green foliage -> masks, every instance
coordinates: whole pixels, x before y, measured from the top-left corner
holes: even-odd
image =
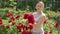
[[[49,11],[45,11],[48,13],[46,13],[47,17],[51,18],[57,21],[58,22],[60,22],[59,17],[60,19],[60,12]]]
[[[6,15],[5,17],[6,13],[10,12],[9,11],[8,9],[4,10],[5,9],[0,9],[0,17],[3,17],[1,18],[6,19]]]
[[[27,10],[27,5],[28,6],[30,7],[28,8],[30,11],[34,11],[35,9],[35,5],[36,7],[37,2],[42,1],[44,2],[45,8],[49,7],[49,10],[57,11],[58,9],[60,12],[60,4],[59,0],[30,0],[32,1],[28,0],[0,0],[1,2],[0,1],[1,5],[2,8],[9,7],[15,7],[16,5],[16,9]]]

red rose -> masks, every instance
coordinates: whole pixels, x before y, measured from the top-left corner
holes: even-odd
[[[26,32],[25,28],[23,31],[24,32]]]
[[[44,34],[49,34],[46,32],[44,32]]]
[[[19,29],[19,32],[21,32],[21,29]]]
[[[33,25],[29,25],[29,29],[33,29]]]
[[[21,33],[24,34],[32,34],[32,32],[28,32],[25,30]]]
[[[12,15],[14,14],[10,13],[9,12],[10,16],[14,16]]]
[[[10,23],[14,20],[9,20],[9,24]]]
[[[8,29],[11,27],[8,25],[5,27]]]
[[[14,22],[15,19],[13,15],[11,18],[11,20],[13,20]]]
[[[22,32],[22,34],[33,34],[30,32],[24,32],[26,31]]]
[[[50,30],[49,34],[52,34],[52,30]]]
[[[59,25],[58,21],[57,23],[56,21],[55,27],[57,28]]]
[[[27,34],[32,34],[32,32],[27,32]]]
[[[23,31],[22,34],[27,34],[27,32]]]
[[[4,26],[4,24],[2,24],[2,18],[0,18],[0,26]]]
[[[25,25],[21,25],[21,29],[22,27],[23,29],[27,27]]]
[[[17,29],[20,29],[22,27],[19,25],[17,25]]]
[[[46,24],[46,20],[44,20],[44,24]]]
[[[24,14],[24,19],[27,19],[30,15],[31,14]]]
[[[6,17],[9,17],[11,15],[8,13],[7,12]]]
[[[0,18],[0,24],[2,24],[2,18]]]
[[[11,26],[12,25],[15,25],[16,23],[17,22],[12,22]]]
[[[30,27],[26,26],[26,30],[30,29],[28,28]]]
[[[18,15],[17,14],[16,19],[19,19],[20,17],[20,15]]]
[[[34,24],[35,20],[34,21],[34,16],[32,15],[31,14],[28,18],[28,23]]]
[[[7,12],[6,17],[10,17],[14,15],[12,13],[8,13]]]

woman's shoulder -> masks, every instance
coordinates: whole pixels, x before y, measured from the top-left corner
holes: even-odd
[[[46,18],[45,12],[44,14],[43,12],[41,18]]]
[[[42,16],[46,16],[45,13],[42,13]]]
[[[45,13],[42,13],[42,18],[46,19],[46,17]]]

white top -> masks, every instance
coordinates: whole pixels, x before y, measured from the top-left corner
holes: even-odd
[[[33,27],[32,32],[40,32],[44,31],[43,28],[43,23],[40,24],[42,25],[38,24],[35,26],[34,24]],[[41,13],[39,17],[36,17],[37,15],[36,16],[37,12],[34,13],[33,13],[35,21],[36,24],[39,20],[40,20],[42,16],[46,16],[45,15],[42,11],[42,15]],[[37,27],[38,26],[40,27]]]

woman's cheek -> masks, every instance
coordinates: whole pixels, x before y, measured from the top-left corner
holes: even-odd
[[[37,9],[38,10],[40,10],[39,6]]]

